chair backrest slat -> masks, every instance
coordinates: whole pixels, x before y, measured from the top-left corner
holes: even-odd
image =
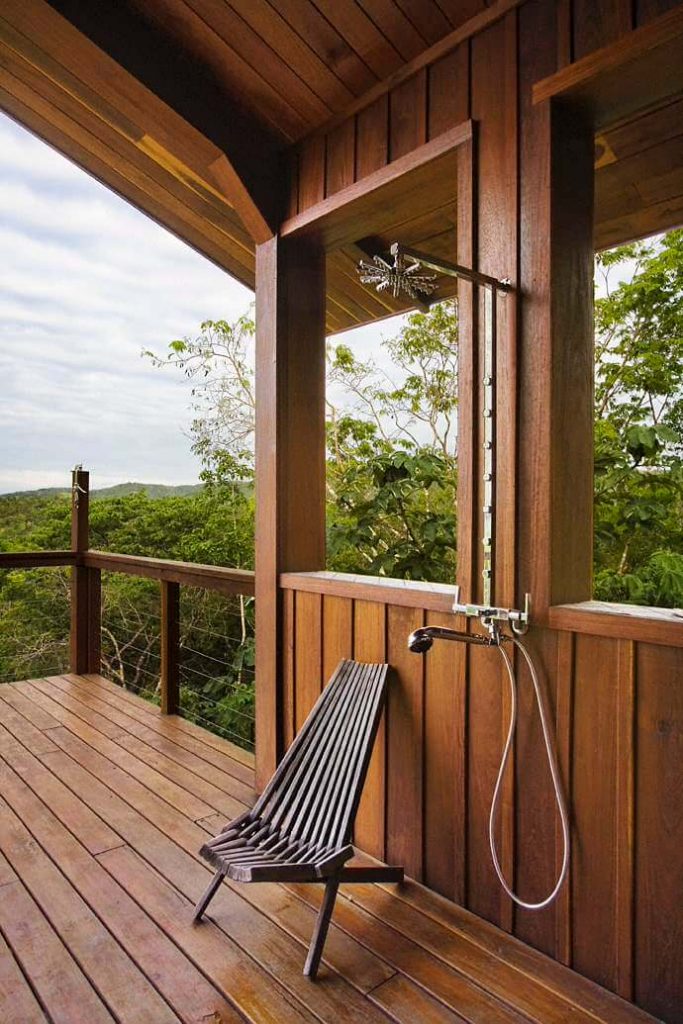
[[[306,843],[312,842],[318,847],[336,847],[348,843],[384,702],[388,666],[362,664],[351,661],[342,661],[309,715],[270,783],[255,806],[253,814],[282,834]]]

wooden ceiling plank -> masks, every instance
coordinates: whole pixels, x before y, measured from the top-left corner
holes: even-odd
[[[598,171],[596,177],[596,207],[599,211],[599,196],[628,183],[633,183],[639,188],[648,180],[660,177],[673,171],[679,171],[683,166],[683,131],[678,135],[657,146],[651,147],[637,153],[632,156],[607,165]]]
[[[265,212],[251,181],[246,182],[243,169],[236,169],[232,153],[228,155],[98,48],[63,18],[39,0],[35,0],[25,8],[16,0],[7,0],[0,16],[0,39],[10,48],[100,116],[115,130],[134,141],[153,160],[191,186],[213,194],[235,208],[254,238],[263,241],[274,233],[273,207]],[[66,60],[79,74],[75,74],[64,64]],[[235,141],[235,153],[239,154],[239,140]]]
[[[495,0],[492,4],[474,15],[442,39],[413,59],[404,63],[370,88],[338,115],[319,127],[313,134],[324,134],[341,121],[360,112],[422,69],[432,64],[449,53],[463,42],[480,33],[503,18],[508,12],[523,4],[527,0]],[[289,4],[297,0],[288,0]]]
[[[16,97],[37,110],[44,103],[43,115],[52,117],[56,126],[60,126],[74,137],[80,129],[92,141],[85,147],[105,159],[118,155],[141,174],[156,181],[179,200],[198,209],[209,222],[235,239],[246,254],[251,253],[250,240],[235,213],[222,199],[218,200],[214,192],[200,189],[194,181],[188,182],[153,160],[137,145],[109,128],[107,124],[70,94],[19,57],[6,50],[2,56],[4,84]]]
[[[163,207],[168,209],[176,219],[185,219],[196,227],[203,227],[212,238],[230,251],[234,263],[248,267],[253,264],[253,257],[240,223],[231,224],[225,217],[217,217],[213,210],[191,193],[181,193],[173,179],[162,181],[152,164],[149,169],[154,173],[147,173],[115,148],[102,141],[88,129],[67,115],[48,97],[44,97],[7,71],[2,78],[7,92],[47,123],[96,160],[100,167],[110,167],[121,181],[127,181],[140,194],[148,195]],[[130,146],[130,155],[135,156],[135,149]],[[112,140],[116,145],[116,136]]]
[[[354,98],[354,93],[316,52],[289,24],[277,8],[272,6],[265,0],[230,0],[230,5],[264,40],[272,49],[276,49],[297,73],[332,110],[341,109]]]
[[[110,164],[102,161],[67,135],[64,130],[55,128],[50,119],[45,118],[20,101],[0,85],[0,108],[9,116],[25,127],[67,158],[84,169],[94,178],[187,244],[196,251],[252,289],[254,285],[254,271],[234,259],[224,240],[218,242],[201,225],[195,226],[175,214],[165,202],[158,201],[153,195],[140,189],[113,169]]]
[[[362,94],[377,81],[377,77],[348,43],[320,12],[311,0],[287,0],[287,5],[279,5],[278,9],[293,29],[316,52],[319,57],[356,96]]]
[[[248,64],[254,73],[260,77],[310,125],[329,115],[331,109],[290,66],[275,48],[267,42],[230,6],[222,0],[183,0],[184,4],[189,8],[210,27],[222,44]]]
[[[533,103],[538,104],[550,99],[558,99],[580,106],[591,115],[596,132],[636,114],[646,105],[650,107],[683,92],[683,4],[678,7],[611,44],[586,56],[556,73],[536,83],[532,91]]]
[[[164,147],[170,150],[175,146],[182,146],[185,159],[198,168],[206,168],[219,153],[217,147],[80,33],[46,3],[36,0],[27,5],[19,0],[4,0],[0,14],[19,52],[34,54],[37,63],[45,73],[69,83],[78,95],[91,98],[94,105],[109,108],[113,118],[121,120],[121,130],[125,130],[125,120],[144,135],[146,121],[154,124],[155,136]],[[98,83],[95,91],[88,82]]]
[[[454,28],[457,28],[469,19],[477,16],[483,12],[488,5],[488,0],[438,0],[439,5],[451,23]]]
[[[120,8],[122,18],[128,8],[149,25],[160,38],[165,38],[178,52],[178,60],[190,58],[209,71],[226,96],[238,97],[241,104],[282,141],[290,142],[300,137],[306,129],[307,121],[289,102],[287,96],[280,93],[237,52],[227,45],[220,35],[186,3],[173,0],[156,0],[152,5],[145,0],[129,0],[125,7]]]
[[[411,21],[426,40],[428,45],[432,45],[450,32],[453,27],[439,6],[432,0],[397,0],[398,5],[404,13]]]
[[[618,160],[622,160],[683,133],[683,98],[661,106],[643,115],[611,128],[601,137]]]
[[[597,251],[645,238],[657,233],[683,226],[683,195],[671,200],[667,200],[639,210],[629,212],[610,220],[596,222],[594,240]]]
[[[424,50],[428,44],[427,38],[420,33],[419,22],[413,23],[394,0],[359,0],[360,5],[366,13],[398,52],[404,61],[412,59]],[[429,5],[429,0],[425,0],[425,5]]]
[[[315,5],[339,33],[378,77],[383,78],[395,72],[402,62],[401,56],[395,48],[360,7],[355,4],[339,4],[337,0],[315,0]]]

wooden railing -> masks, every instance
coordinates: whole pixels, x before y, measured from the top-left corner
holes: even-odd
[[[93,550],[89,548],[89,473],[77,468],[72,479],[71,550],[32,552],[0,552],[0,569],[71,567],[70,671],[79,674],[100,672],[101,664],[102,571],[157,579],[160,586],[160,696],[162,714],[176,714],[180,707],[180,587],[184,586],[214,591],[224,595],[255,596],[254,572],[246,570]]]

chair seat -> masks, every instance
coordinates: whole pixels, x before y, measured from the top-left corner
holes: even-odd
[[[201,848],[200,855],[217,869],[236,881],[320,881],[335,873],[354,853],[352,845],[348,844],[340,847],[326,846],[307,841],[302,841],[285,835],[278,829],[260,819],[246,817],[229,824],[221,833]]]

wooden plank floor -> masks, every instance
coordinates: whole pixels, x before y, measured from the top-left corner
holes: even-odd
[[[418,885],[349,887],[338,903],[319,980],[313,984],[300,973],[321,893],[318,886],[223,885],[203,925],[190,926],[191,909],[211,876],[196,854],[203,840],[253,800],[251,756],[179,717],[162,718],[157,708],[97,676],[63,676],[0,685],[0,1020],[5,1024],[93,1024],[116,1021],[131,1024],[267,1022],[274,1024],[325,1022],[439,1024],[542,1024],[651,1021],[646,1015]]]

